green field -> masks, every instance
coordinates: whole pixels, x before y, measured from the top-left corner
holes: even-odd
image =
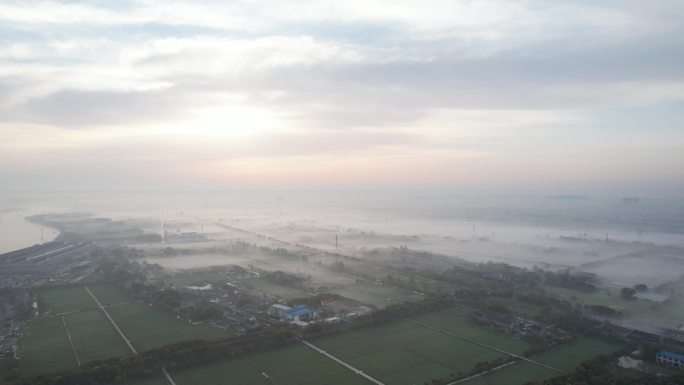
[[[104,306],[108,306],[126,303],[130,302],[130,299],[122,292],[117,288],[111,285],[107,284],[98,284],[96,285],[88,285],[88,287],[92,293],[96,296],[99,302]]]
[[[21,342],[21,350],[20,369],[23,374],[29,376],[55,371],[76,368],[77,364],[73,351],[67,337],[66,331],[63,325],[61,317],[50,317],[34,320],[28,323],[24,330]]]
[[[383,382],[395,385],[421,384],[437,378],[448,378],[459,373],[467,374],[477,362],[505,358],[504,354],[436,332],[427,328],[405,321],[399,321],[391,324],[342,334],[313,341],[314,344]],[[505,335],[499,338],[506,339]]]
[[[152,377],[154,378],[140,380],[136,380],[128,382],[126,382],[122,385],[169,385],[168,381],[165,378],[161,377]],[[120,383],[116,383],[118,384],[110,384],[113,385],[120,385]]]
[[[420,385],[438,378],[446,378],[466,376],[476,363],[506,357],[502,353],[456,338],[404,320],[388,324],[312,340],[313,344],[388,385]],[[173,372],[172,376],[178,385],[271,385],[360,385],[370,383],[359,375],[304,345],[295,345],[253,355],[240,359],[223,361],[190,369]],[[490,331],[472,324],[463,319],[470,309],[454,307],[413,318],[418,321],[446,330],[452,333],[519,354],[528,347],[527,343]],[[559,346],[530,358],[566,371],[595,355],[612,352],[619,349],[619,345],[582,336],[573,343]],[[518,385],[531,381],[540,381],[555,376],[557,372],[531,363],[519,361],[508,366],[467,381],[465,385]]]
[[[170,314],[161,311],[148,305],[139,303],[133,303],[110,307],[106,310],[131,341],[136,350],[142,351],[182,341],[196,339],[213,339],[227,337],[226,333],[205,325],[191,325],[174,317]]]
[[[554,348],[548,351],[535,355],[530,358],[551,366],[564,370],[570,370],[578,365],[582,362],[597,355],[606,354],[619,350],[622,345],[593,338],[585,337],[580,337],[569,344],[565,344]]]
[[[582,292],[560,287],[545,285],[544,289],[548,294],[577,303],[609,306],[614,308],[623,312],[625,317],[637,319],[641,322],[656,324],[662,326],[674,328],[681,324],[684,317],[684,305],[681,298],[675,298],[665,303],[657,303],[645,300],[626,300],[620,297],[619,289],[615,288],[604,288],[598,291],[590,293]]]
[[[239,359],[241,360],[224,361],[188,370],[178,372],[171,374],[178,385],[192,385],[196,384],[211,385],[272,385],[247,359]]]
[[[171,373],[177,385],[270,385],[274,383],[281,385],[368,385],[367,381],[345,368],[303,345],[296,345],[274,350],[254,355],[244,359],[220,362],[187,370]],[[261,372],[267,374],[274,382],[269,381]]]
[[[102,311],[98,310],[89,311],[74,313],[64,316],[68,328],[75,348],[82,363],[113,357],[127,355],[131,353],[128,348]]]
[[[533,381],[542,381],[557,375],[557,372],[526,362],[517,362],[509,366],[483,375],[463,383],[463,385],[519,385]]]
[[[228,282],[226,276],[217,272],[207,271],[197,271],[199,272],[186,273],[164,278],[163,281],[169,284],[180,287],[193,285],[216,284]]]
[[[98,308],[84,288],[80,287],[72,287],[54,288],[43,290],[38,293],[39,310],[42,314],[48,312],[56,314],[79,311]]]
[[[291,299],[309,297],[310,294],[302,290],[278,284],[271,282],[264,278],[249,278],[238,281],[254,289],[260,290],[279,298],[286,299]]]
[[[469,338],[481,343],[494,346],[498,348],[512,353],[519,354],[523,353],[530,345],[526,342],[493,332],[467,321],[465,317],[471,310],[463,307],[453,307],[447,309],[415,317],[414,320],[455,334],[459,336]]]
[[[360,283],[344,288],[335,289],[330,292],[367,304],[382,308],[393,303],[409,301],[420,301],[423,297],[410,291],[392,286],[370,283]]]
[[[132,354],[104,314],[83,287],[45,289],[39,292],[39,308],[43,314],[63,314],[64,321],[72,338],[72,342],[82,364],[107,358]],[[137,349],[141,351],[181,341],[195,339],[212,339],[226,337],[226,333],[205,325],[191,325],[155,308],[139,303],[130,303],[127,297],[115,287],[105,284],[87,286],[103,305]],[[61,316],[45,316],[27,323],[21,342],[21,370],[26,376],[73,368],[78,366]]]

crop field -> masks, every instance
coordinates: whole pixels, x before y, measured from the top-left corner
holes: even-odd
[[[155,377],[147,379],[137,380],[130,381],[123,384],[124,385],[169,385],[168,381],[164,378],[162,376],[158,377]],[[120,383],[116,383],[118,384],[110,384],[113,385],[120,385]]]
[[[365,385],[369,384],[366,380],[309,348],[303,345],[296,345],[254,355],[245,359],[219,362],[209,365],[172,373],[173,378],[178,385],[269,385],[273,383],[261,373],[265,373],[278,384],[283,385]]]
[[[272,385],[247,359],[240,359],[215,363],[198,368],[181,371],[171,374],[178,385],[191,385],[195,384],[212,385]]]
[[[546,368],[526,362],[517,362],[509,366],[483,375],[463,383],[463,385],[521,385],[528,382],[541,381],[552,377],[559,374]]]
[[[532,357],[534,359],[551,366],[556,367],[562,370],[569,370],[575,367],[582,362],[596,355],[605,354],[619,350],[621,345],[593,338],[583,337],[579,337],[578,339],[569,344],[562,345]]]
[[[437,378],[445,378],[468,373],[477,362],[493,360],[497,358],[505,358],[504,354],[436,332],[427,328],[405,321],[399,321],[391,324],[342,334],[313,341],[315,345],[323,349],[383,382],[395,385],[408,385],[427,382]]]
[[[520,354],[530,347],[526,342],[493,332],[473,324],[465,319],[465,315],[470,311],[466,308],[462,307],[453,307],[447,309],[415,317],[414,320],[455,334],[459,336],[471,339],[481,343],[491,345],[503,350],[516,354]]]
[[[239,282],[255,289],[264,291],[276,297],[287,299],[301,298],[310,296],[310,294],[302,290],[274,283],[262,278],[247,278]]]
[[[389,385],[411,385],[429,383],[434,379],[467,375],[476,363],[506,357],[502,353],[440,333],[408,321],[398,321],[389,324],[321,338],[310,341],[315,345],[369,375]],[[370,384],[365,379],[307,346],[297,344],[291,346],[253,355],[240,359],[223,361],[170,373],[178,385],[269,385],[275,383],[282,385],[351,385]],[[462,319],[469,309],[456,307],[413,318],[421,322],[445,329],[458,335],[493,345],[505,350],[518,353],[527,348],[527,343],[473,325]],[[582,337],[573,343],[560,346],[530,358],[563,370],[569,370],[593,356],[619,349],[619,345],[586,337]],[[519,385],[531,381],[539,381],[558,375],[554,371],[526,362],[516,362],[506,367],[472,379],[463,384],[470,385],[497,385],[504,384]],[[158,385],[155,381],[128,385]]]
[[[106,310],[131,341],[136,350],[142,351],[182,341],[196,339],[213,339],[227,337],[228,334],[206,325],[191,325],[157,309],[142,303],[133,303],[110,307]]]
[[[39,308],[45,316],[26,323],[21,341],[21,371],[27,376],[78,367],[73,349],[75,349],[82,364],[112,357],[130,355],[130,351],[104,314],[83,287],[43,289],[39,294]],[[195,339],[212,339],[226,337],[226,333],[205,325],[191,325],[157,309],[138,303],[126,303],[130,300],[114,286],[102,284],[89,286],[89,288],[111,315],[136,348],[141,351],[181,341]],[[67,327],[72,339],[70,344],[67,335]],[[63,316],[49,316],[63,312]]]
[[[105,284],[98,284],[96,285],[88,285],[88,287],[92,293],[96,296],[99,302],[104,306],[108,306],[131,302],[130,299],[122,292],[117,288],[111,285]]]
[[[604,354],[612,352],[620,348],[620,345],[600,340],[585,337],[581,337],[573,343],[556,347],[548,351],[529,357],[532,359],[552,366],[562,370],[568,371],[580,364],[582,362],[600,354]],[[558,375],[558,373],[530,363],[524,362],[518,362],[510,366],[481,376],[464,383],[466,385],[496,385],[504,383],[514,385],[519,385],[531,381],[540,381]]]
[[[207,271],[199,271],[197,272],[191,272],[164,278],[163,281],[169,284],[180,287],[194,285],[215,284],[227,282],[227,277],[217,272]]]
[[[65,330],[60,317],[49,317],[31,321],[25,327],[21,343],[22,352],[20,362],[20,369],[23,374],[28,375],[35,375],[55,371],[76,368],[77,364]]]
[[[619,290],[615,288],[604,288],[596,292],[586,293],[564,288],[546,285],[544,288],[549,294],[581,304],[592,304],[609,306],[622,311],[628,317],[638,318],[640,322],[652,323],[667,327],[676,327],[681,323],[681,319],[684,318],[684,306],[679,298],[660,304],[645,300],[626,300],[620,297]],[[671,285],[676,288],[676,282]]]
[[[66,287],[64,288],[53,288],[41,291],[38,295],[39,299],[39,310],[42,312],[48,312],[56,314],[79,311],[98,308],[83,287]]]
[[[353,299],[362,303],[372,305],[381,308],[393,303],[408,301],[420,301],[423,297],[407,290],[387,285],[360,283],[345,288],[335,289],[330,292],[341,295],[345,297]]]
[[[131,353],[119,335],[100,309],[69,314],[64,316],[70,334],[75,348],[82,363],[86,363],[92,361],[101,360],[112,357],[127,355]]]

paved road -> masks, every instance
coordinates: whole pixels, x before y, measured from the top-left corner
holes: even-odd
[[[68,340],[69,341],[76,360],[79,367],[81,367],[81,363],[77,353],[74,345],[68,328],[65,320],[63,316],[61,316],[61,318],[62,322],[67,334]]]
[[[446,384],[447,385],[454,385],[466,382],[483,375],[503,368],[509,366],[518,362],[519,361],[512,361],[496,367],[465,378]]]
[[[177,385],[173,379],[167,371],[165,367],[163,367],[162,370],[163,373],[166,378],[171,385]]]
[[[106,316],[132,352],[136,355],[138,355],[138,353],[131,343],[108,313],[103,305],[99,301],[86,285],[84,287],[94,301]],[[162,371],[165,377],[170,385],[177,385],[164,366],[162,367]],[[120,305],[121,304],[109,305],[112,306]]]
[[[535,365],[543,367],[551,370],[561,374],[565,374],[566,372],[562,370],[556,368],[540,362],[503,350],[494,346],[482,343],[472,339],[460,336],[438,328],[434,327],[433,326],[409,319],[408,321],[423,327],[425,327],[443,334],[460,339],[467,342],[492,350],[502,353],[521,360],[526,361]]]
[[[341,360],[325,351],[306,341],[302,341],[304,344],[322,354],[341,365],[349,369],[358,375],[363,377],[369,381],[377,385],[385,385],[385,384],[374,378],[368,375],[362,371]]]
[[[138,353],[129,340],[124,334],[115,322],[111,317],[104,307],[90,290],[87,286],[84,286],[85,289],[89,294],[98,306],[106,316],[124,341],[132,352],[137,355]]]

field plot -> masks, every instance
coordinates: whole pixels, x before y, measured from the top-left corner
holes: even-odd
[[[531,357],[533,359],[546,364],[566,371],[575,367],[584,361],[598,355],[610,353],[620,349],[622,345],[593,338],[585,337],[579,337],[578,339],[569,344],[559,346],[548,351]]]
[[[369,383],[356,374],[307,347],[303,345],[296,345],[291,347],[271,351],[253,356],[251,360],[264,371],[275,378],[279,385],[365,385]]]
[[[130,381],[123,384],[125,385],[169,385],[168,381],[165,378],[161,377],[155,377],[148,379]],[[120,383],[116,383],[118,384],[110,384],[113,385],[120,385]]]
[[[547,364],[565,371],[569,371],[583,362],[597,355],[609,353],[619,349],[620,345],[596,339],[585,337],[581,337],[573,343],[556,347],[546,352],[532,356],[531,359]],[[497,371],[486,374],[464,383],[466,385],[497,385],[502,384],[519,385],[531,381],[541,381],[552,377],[558,375],[558,373],[530,363],[524,362],[518,362],[510,366]]]
[[[271,385],[270,381],[245,358],[240,360],[236,360],[220,362],[171,374],[178,385],[192,385],[196,384],[211,385]]]
[[[418,301],[422,299],[422,296],[403,289],[386,285],[361,283],[348,287],[331,290],[331,292],[349,298],[353,299],[362,303],[372,305],[381,308],[393,303],[408,301]]]
[[[391,324],[342,334],[313,341],[314,344],[383,382],[394,385],[409,385],[427,382],[437,378],[447,378],[468,373],[477,362],[493,360],[497,358],[505,358],[504,354],[454,338],[447,338],[442,334],[406,321],[400,321]]]
[[[53,288],[41,291],[38,295],[39,299],[39,309],[41,313],[49,312],[55,314],[79,311],[92,309],[96,309],[97,305],[93,301],[84,288],[80,287],[75,287]]]
[[[131,353],[128,348],[102,311],[98,310],[87,311],[69,314],[64,317],[77,353],[82,363],[86,363],[92,361],[101,360],[112,357],[127,355]]]
[[[181,287],[194,285],[217,284],[221,284],[227,282],[227,277],[217,272],[207,271],[199,271],[197,272],[189,272],[169,277],[163,278],[163,281],[174,286]]]
[[[464,307],[453,307],[447,309],[415,317],[414,320],[451,333],[485,344],[516,354],[520,354],[531,346],[526,342],[509,337],[505,335],[493,332],[478,326],[466,320],[465,316],[470,310]]]
[[[270,385],[274,383],[281,385],[367,385],[369,382],[345,368],[303,345],[296,345],[262,353],[243,359],[226,361],[172,373],[172,376],[178,385]],[[261,373],[267,373],[272,382]]]
[[[192,339],[213,339],[227,337],[226,333],[205,325],[191,325],[157,309],[141,303],[132,303],[123,305],[110,307],[106,309],[117,324],[131,341],[136,350],[141,351],[159,347],[169,344]]]
[[[97,298],[100,303],[104,306],[108,306],[126,303],[130,302],[130,299],[122,292],[117,288],[111,285],[107,284],[98,284],[96,285],[88,285],[88,287],[91,291]]]
[[[66,331],[62,322],[61,317],[46,317],[48,318],[37,319],[30,322],[25,327],[21,342],[21,349],[20,370],[24,375],[29,376],[61,370],[76,368],[77,364],[73,351],[67,337]]]
[[[541,381],[552,377],[558,375],[556,372],[527,362],[517,362],[509,366],[483,375],[463,383],[463,385],[521,385],[528,382]]]
[[[239,282],[255,289],[263,291],[280,298],[289,299],[309,297],[311,295],[305,291],[271,282],[263,278],[247,278]]]

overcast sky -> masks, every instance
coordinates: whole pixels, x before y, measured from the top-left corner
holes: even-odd
[[[284,186],[432,186],[492,189],[539,189],[551,192],[636,194],[684,196],[684,6],[682,0],[502,1],[380,1],[376,0],[316,1],[16,1],[0,0],[0,179],[3,188],[23,189]]]

